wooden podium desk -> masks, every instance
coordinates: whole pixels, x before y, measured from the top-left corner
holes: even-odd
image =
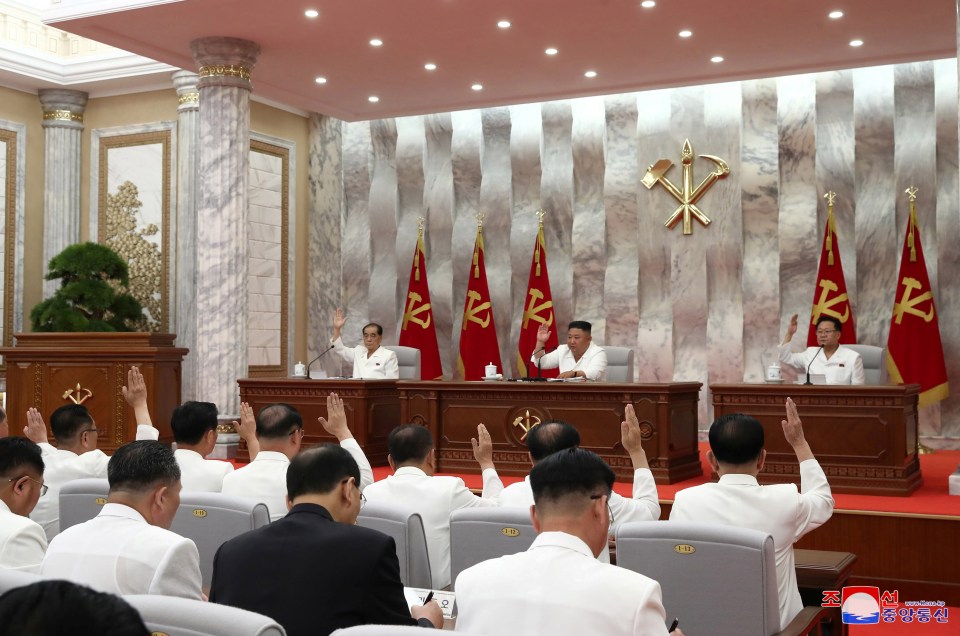
[[[799,482],[799,467],[794,452],[784,439],[781,423],[785,416],[785,399],[792,396],[803,422],[804,434],[835,493],[907,496],[923,484],[917,452],[917,421],[918,385],[865,385],[861,386],[770,384],[719,384],[710,386],[715,417],[740,411],[755,417],[763,424],[767,454],[766,464],[758,479],[763,483]]]
[[[484,422],[492,438],[497,469],[501,475],[524,476],[529,473],[530,463],[524,441],[525,430],[538,421],[560,419],[576,426],[581,436],[581,446],[597,453],[615,470],[618,480],[633,482],[633,470],[629,457],[621,445],[620,425],[626,404],[633,404],[640,422],[644,448],[657,483],[675,483],[702,474],[697,441],[697,415],[700,383],[628,384],[544,382],[422,382],[398,381],[401,421],[427,425],[437,442],[438,470],[445,472],[476,472],[478,468],[473,455],[470,439],[476,436],[477,425]]]
[[[400,411],[395,380],[326,379],[280,378],[247,378],[238,380],[241,401],[248,402],[256,414],[266,405],[277,402],[284,402],[296,407],[302,416],[305,435],[303,442],[305,447],[324,442],[335,442],[334,438],[326,433],[318,421],[319,416],[326,417],[326,399],[330,392],[336,392],[343,400],[349,426],[373,466],[387,465],[387,451],[386,442],[389,432],[400,423]],[[246,462],[249,458],[245,444],[241,442],[238,458]]]

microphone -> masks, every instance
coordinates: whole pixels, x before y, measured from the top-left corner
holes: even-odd
[[[806,375],[806,381],[803,385],[812,385],[810,378],[810,369],[813,363],[819,354],[823,350],[823,346],[821,345],[809,364],[807,368]]]
[[[325,355],[335,348],[335,345],[331,344],[330,346],[323,351],[311,361],[309,363],[307,366],[305,379],[310,379],[310,370],[312,365]]]
[[[544,382],[547,380],[542,377],[542,373],[541,366],[542,359],[547,353],[545,346],[543,350],[543,354],[537,360],[537,377],[526,377],[520,378],[521,381],[530,382]]]

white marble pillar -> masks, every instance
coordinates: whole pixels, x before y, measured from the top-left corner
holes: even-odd
[[[208,37],[191,41],[191,49],[199,70],[199,183],[203,184],[197,199],[196,365],[199,370],[196,392],[198,399],[216,403],[223,418],[239,413],[237,379],[248,376],[247,352],[248,244],[247,230],[250,132],[249,100],[251,88],[251,73],[260,51],[256,43],[236,38]]]
[[[197,399],[198,366],[197,361],[197,225],[199,153],[199,103],[198,74],[182,70],[173,73],[172,80],[178,95],[177,183],[176,308],[175,320],[178,346],[188,348],[189,352],[184,359],[182,367],[181,400],[185,401]]]
[[[43,109],[44,147],[44,216],[43,271],[46,276],[49,260],[70,245],[80,241],[81,138],[83,127],[83,115],[89,94],[80,91],[63,89],[39,89],[39,98]],[[60,286],[60,281],[44,281],[43,298],[51,296]]]

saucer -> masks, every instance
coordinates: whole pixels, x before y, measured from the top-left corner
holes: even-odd
[[[484,376],[483,379],[485,381],[499,381],[503,379],[503,375],[502,374],[498,374],[494,376]]]
[[[777,380],[771,379],[766,379],[765,382],[771,384],[783,384],[784,380],[782,378]]]

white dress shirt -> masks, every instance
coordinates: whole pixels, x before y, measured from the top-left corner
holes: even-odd
[[[759,485],[755,477],[743,474],[728,474],[721,476],[718,483],[709,483],[678,491],[670,515],[670,520],[721,524],[754,529],[770,534],[774,541],[780,611],[781,630],[803,609],[796,578],[793,544],[807,533],[823,524],[831,517],[834,505],[830,488],[823,470],[814,458],[800,463],[801,487],[799,494],[794,484]]]
[[[13,513],[4,502],[0,500],[0,569],[18,570],[30,573],[39,573],[47,546],[46,536],[41,526],[27,517]]]
[[[330,341],[334,346],[335,352],[348,362],[353,362],[352,377],[367,379],[399,379],[399,369],[398,360],[395,352],[381,346],[369,356],[366,347],[360,344],[355,347],[346,347],[343,343],[341,337]]]
[[[198,551],[194,542],[166,529],[151,525],[133,508],[121,504],[106,503],[95,519],[67,528],[51,541],[39,573],[46,578],[64,579],[89,586],[100,591],[119,595],[132,594],[149,594],[201,599],[201,576]]]
[[[809,365],[811,374],[825,374],[827,384],[840,385],[861,385],[865,383],[865,379],[862,359],[859,353],[840,345],[834,353],[828,359],[824,351],[820,351],[820,347],[809,347],[801,352],[791,352],[789,343],[779,345],[779,359],[783,363],[801,370],[803,379]]]
[[[651,470],[647,468],[635,469],[633,487],[633,499],[628,499],[615,492],[610,493],[609,504],[614,521],[610,526],[609,533],[612,538],[621,524],[628,522],[658,520],[661,512],[655,483]],[[528,509],[535,504],[528,474],[522,482],[517,482],[506,486],[498,498],[502,507],[523,507]],[[604,550],[597,559],[604,563],[610,563],[609,550]]]
[[[283,517],[288,513],[286,502],[287,496],[286,475],[290,460],[284,453],[261,450],[250,463],[224,476],[221,493],[253,499],[267,505],[272,522]],[[360,468],[361,482],[358,486],[362,491],[373,482],[372,468],[356,440],[352,438],[342,441],[341,446],[350,453]]]
[[[69,481],[84,478],[107,479],[107,468],[110,457],[98,448],[78,455],[73,452],[56,448],[48,443],[39,443],[45,467],[44,482],[48,487],[48,493],[39,500],[29,517],[42,526],[49,542],[60,532],[59,515],[59,498],[61,487]],[[159,430],[149,425],[137,425],[136,440],[158,440]]]
[[[604,349],[591,342],[578,361],[574,357],[567,345],[560,345],[553,351],[542,356],[539,363],[541,369],[548,369],[559,368],[560,374],[569,371],[584,371],[587,380],[600,381],[606,381],[607,356]],[[538,361],[534,353],[531,357],[531,362],[536,365]]]
[[[630,570],[598,562],[587,545],[578,537],[562,532],[542,532],[527,551],[486,561],[460,572],[455,584],[458,612],[456,630],[476,634],[598,634],[606,636],[658,636],[667,634],[665,611],[662,604],[660,586],[656,581]]]
[[[221,492],[224,477],[235,470],[230,462],[216,460],[208,460],[195,451],[186,449],[177,449],[174,454],[181,471],[181,483],[183,492]]]
[[[450,515],[455,510],[469,507],[498,506],[497,496],[503,489],[503,485],[494,468],[482,471],[483,487],[482,497],[477,497],[465,485],[462,479],[451,476],[428,476],[420,468],[405,466],[397,469],[395,474],[372,484],[363,492],[367,500],[393,506],[411,512],[419,513],[422,517],[431,569],[433,587],[437,589],[443,588],[450,584]]]

